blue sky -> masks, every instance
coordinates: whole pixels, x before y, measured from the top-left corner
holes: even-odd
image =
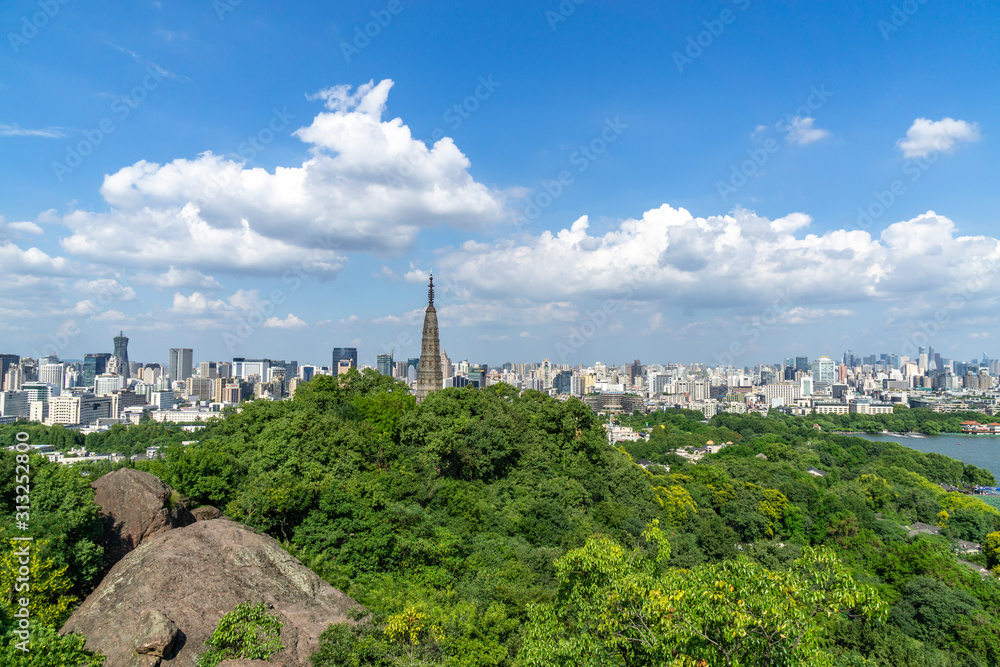
[[[133,360],[164,362],[169,347],[193,347],[196,359],[267,356],[327,365],[333,346],[357,345],[363,364],[390,348],[398,358],[417,356],[427,271],[436,272],[443,346],[453,359],[582,362],[774,362],[796,354],[902,352],[927,344],[958,360],[993,352],[1000,253],[996,222],[1000,193],[995,186],[999,8],[924,2],[811,3],[744,0],[654,5],[593,0],[477,4],[402,0],[354,3],[221,1],[130,3],[14,0],[6,5],[0,49],[0,348],[23,355],[54,352],[67,359],[110,349],[113,332],[127,331]]]

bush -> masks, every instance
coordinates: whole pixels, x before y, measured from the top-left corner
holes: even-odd
[[[254,606],[247,602],[241,604],[220,619],[218,626],[206,643],[210,648],[199,656],[196,667],[214,667],[223,661],[229,659],[268,660],[271,656],[284,648],[280,640],[280,631],[282,624],[276,615],[270,614],[263,602]]]

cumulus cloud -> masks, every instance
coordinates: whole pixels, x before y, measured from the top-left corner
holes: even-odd
[[[603,235],[590,235],[588,217],[579,218],[568,229],[489,243],[469,242],[438,260],[453,278],[484,299],[529,299],[533,304],[586,299],[613,299],[622,304],[634,301],[691,308],[742,307],[767,304],[781,291],[800,305],[892,300],[918,293],[942,293],[973,279],[996,283],[1000,258],[1000,241],[991,237],[960,236],[951,220],[931,212],[890,226],[877,238],[864,231],[836,229],[820,233],[806,233],[812,220],[799,212],[772,221],[745,210],[703,218],[666,205],[646,212],[641,219],[628,219]]]
[[[978,124],[948,117],[938,121],[932,121],[926,118],[917,118],[907,132],[906,137],[897,141],[897,146],[906,158],[923,157],[935,152],[951,152],[956,147],[961,144],[977,142],[982,138]]]
[[[43,234],[43,229],[37,224],[33,222],[25,221],[6,222],[5,217],[0,214],[0,240],[19,240],[29,235],[39,235]]]
[[[87,281],[83,279],[79,280],[74,283],[74,289],[91,297],[97,298],[104,303],[110,300],[129,301],[135,301],[137,297],[135,290],[131,287],[121,283],[116,279],[106,278]]]
[[[283,319],[276,317],[271,317],[265,320],[263,324],[263,328],[292,329],[299,329],[308,327],[308,324],[293,314],[290,313]]]
[[[810,117],[794,117],[789,122],[786,131],[786,139],[791,143],[798,145],[806,145],[820,140],[827,137],[831,134],[828,130],[816,128],[814,126],[815,119]]]
[[[131,277],[131,281],[137,284],[151,286],[158,289],[169,289],[188,288],[202,290],[214,290],[221,289],[222,285],[214,278],[194,269],[183,269],[172,266],[166,271],[159,274],[144,272]]]
[[[342,85],[317,94],[328,109],[292,134],[310,146],[310,157],[300,165],[277,168],[272,172],[205,151],[195,159],[180,158],[166,164],[141,161],[106,176],[100,192],[111,209],[105,212],[75,210],[60,219],[73,233],[62,241],[64,249],[76,255],[120,263],[277,276],[300,264],[318,276],[332,276],[342,269],[347,251],[393,254],[410,249],[420,229],[443,224],[464,228],[480,226],[505,216],[502,195],[475,181],[469,172],[470,161],[447,136],[430,147],[413,137],[401,119],[383,120],[391,79],[351,89]]]

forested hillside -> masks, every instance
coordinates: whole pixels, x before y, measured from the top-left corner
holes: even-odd
[[[313,660],[315,665],[814,665],[983,666],[1000,664],[1000,585],[957,559],[950,549],[957,539],[988,544],[979,564],[995,567],[1000,548],[1000,512],[971,496],[943,490],[939,484],[995,483],[989,472],[943,457],[885,443],[822,433],[800,418],[721,415],[703,425],[700,413],[670,412],[634,417],[635,425],[651,432],[650,440],[610,447],[600,419],[581,403],[505,388],[442,390],[416,406],[406,387],[371,371],[339,378],[319,377],[301,387],[291,402],[248,402],[194,436],[199,442],[183,448],[172,432],[123,430],[116,437],[137,447],[155,438],[165,445],[163,460],[137,463],[196,504],[213,504],[235,519],[273,536],[322,577],[366,606],[371,614],[355,626],[331,626]],[[48,534],[46,571],[59,582],[43,601],[51,608],[51,628],[99,581],[100,552],[94,541],[96,511],[87,479],[78,470],[32,459],[38,538]],[[3,536],[13,535],[14,457],[3,452]],[[702,446],[709,440],[734,444],[694,465],[671,453],[678,446]],[[942,535],[907,534],[914,521],[945,526]],[[0,604],[10,656],[10,594]],[[641,458],[654,462],[646,470],[632,462]]]

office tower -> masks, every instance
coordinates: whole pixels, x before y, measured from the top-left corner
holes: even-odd
[[[210,361],[204,361],[199,364],[199,377],[203,379],[216,379],[218,376],[218,366],[216,362]]]
[[[387,354],[381,354],[377,356],[377,369],[380,374],[392,377],[393,361],[393,355],[391,352]]]
[[[82,385],[92,389],[94,386],[95,377],[106,372],[108,362],[112,355],[109,353],[91,353],[85,355],[83,367],[83,374]]]
[[[425,316],[422,337],[421,353],[415,390],[416,399],[419,404],[428,394],[443,389],[443,378],[441,364],[441,355],[438,324],[434,300],[433,276],[431,274],[428,292],[428,300],[429,304],[425,311]]]
[[[409,383],[415,382],[419,371],[419,358],[409,358],[406,364],[404,379]]]
[[[6,377],[10,368],[18,366],[20,361],[19,355],[11,354],[0,354],[0,390],[12,388],[6,386]]]
[[[121,330],[119,336],[113,338],[114,346],[113,358],[118,360],[118,374],[126,380],[131,378],[127,347],[130,338],[125,337]]]
[[[9,391],[0,391],[0,416],[9,417],[28,418],[30,414],[29,407],[29,393],[23,391],[11,390]]]
[[[232,364],[228,362],[217,362],[217,378],[227,379],[232,377]]]
[[[486,387],[486,383],[488,370],[488,366],[484,364],[482,365],[474,365],[469,368],[468,377],[470,383],[474,383],[481,389]]]
[[[332,358],[332,364],[331,368],[334,376],[338,375],[342,366],[341,362],[349,362],[348,368],[358,368],[358,362],[357,348],[339,347],[333,349]]]
[[[61,363],[48,363],[40,366],[39,373],[39,378],[40,382],[53,385],[61,389],[64,387],[65,373],[65,365]]]
[[[572,394],[572,371],[561,371],[555,375],[553,382],[553,386],[558,394]]]
[[[813,378],[815,382],[832,383],[835,381],[836,377],[835,363],[828,357],[822,356],[813,363]]]
[[[171,348],[169,352],[168,367],[168,373],[171,381],[184,381],[192,376],[193,360],[193,350],[190,348]]]
[[[795,370],[803,372],[809,372],[810,368],[808,357],[798,357],[798,355],[795,359]]]

